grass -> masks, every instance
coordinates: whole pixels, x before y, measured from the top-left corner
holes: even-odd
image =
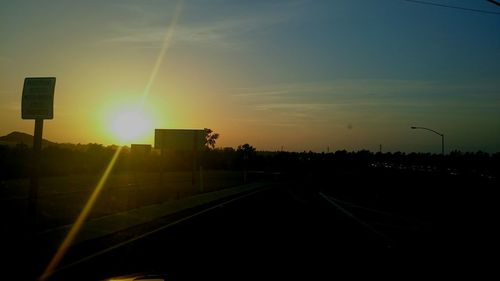
[[[203,191],[199,185],[199,174],[196,174],[196,184],[192,185],[192,172],[144,173],[120,173],[111,175],[88,218],[95,218],[144,206],[160,203],[194,195],[203,192],[213,191],[241,184],[242,176],[240,172],[222,171],[205,171],[203,175]],[[100,175],[74,175],[62,177],[50,177],[40,179],[38,197],[39,228],[44,229],[72,223],[83,207],[99,179]],[[0,196],[2,204],[0,204],[0,217],[7,228],[22,227],[26,219],[27,200],[29,188],[29,179],[4,181],[0,183]]]

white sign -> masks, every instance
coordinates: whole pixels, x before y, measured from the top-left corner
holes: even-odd
[[[186,151],[201,150],[204,148],[205,144],[206,134],[204,130],[173,129],[155,129],[155,142],[154,147],[157,149],[180,150]]]
[[[53,107],[54,93],[56,78],[54,77],[40,77],[38,78],[25,78],[22,96],[22,119],[53,119]]]

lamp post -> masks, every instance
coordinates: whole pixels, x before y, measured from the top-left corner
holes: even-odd
[[[422,129],[430,131],[440,136],[441,136],[442,144],[442,154],[444,157],[444,134],[442,134],[434,130],[428,128],[422,127],[411,126],[411,129]]]

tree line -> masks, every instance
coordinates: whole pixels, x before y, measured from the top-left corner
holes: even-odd
[[[301,173],[306,172],[319,172],[328,173],[336,169],[349,170],[356,170],[372,168],[399,169],[406,169],[431,172],[444,169],[452,173],[472,173],[500,177],[500,153],[470,152],[453,151],[446,155],[423,153],[408,153],[398,152],[374,153],[367,150],[349,152],[344,150],[329,153],[270,151],[259,151],[249,144],[244,144],[234,148],[213,148],[213,142],[196,155],[188,151],[166,151],[162,154],[154,150],[149,153],[135,153],[127,147],[123,148],[114,168],[114,172],[148,172],[171,171],[190,171],[194,166],[209,170],[251,170],[255,171]],[[110,161],[118,146],[106,146],[94,143],[71,145],[50,145],[42,149],[40,176],[61,176],[74,174],[99,173],[103,171]],[[31,148],[24,144],[14,146],[0,145],[0,179],[26,178],[30,176],[32,153]]]

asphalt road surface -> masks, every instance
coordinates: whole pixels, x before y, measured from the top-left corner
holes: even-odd
[[[319,197],[304,198],[296,195],[288,185],[275,185],[270,188],[217,207],[105,253],[75,264],[76,261],[113,244],[109,238],[93,250],[91,246],[71,251],[61,265],[66,268],[54,274],[49,280],[97,280],[139,272],[152,272],[166,274],[169,280],[197,280],[202,278],[207,280],[278,279],[297,278],[307,280],[334,279],[340,275],[378,277],[399,276],[402,272],[407,276],[420,276],[436,270],[437,263],[427,239],[412,236],[414,240],[396,244],[374,233],[368,228],[330,206]],[[179,217],[170,219],[176,221]]]

